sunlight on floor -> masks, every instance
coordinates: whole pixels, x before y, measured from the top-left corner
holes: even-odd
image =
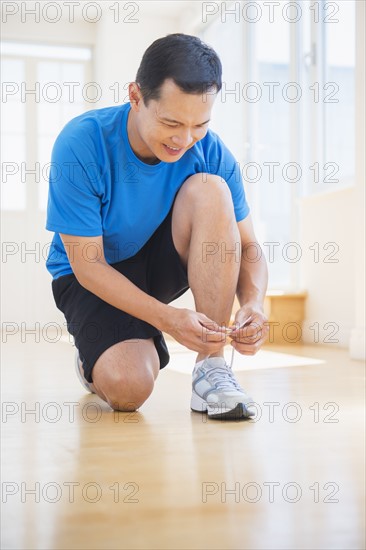
[[[263,369],[290,367],[324,364],[324,360],[309,357],[271,351],[261,349],[255,356],[243,356],[236,352],[234,354],[233,370],[238,371],[243,371]],[[168,348],[171,355],[171,360],[166,368],[182,373],[191,375],[192,369],[195,362],[196,354],[177,343],[171,341],[167,341]],[[225,357],[228,363],[231,363],[232,350],[228,345],[225,349]]]
[[[252,357],[241,355],[236,352],[234,355],[234,362],[233,369],[236,371],[243,371],[263,369],[274,369],[286,367],[301,367],[306,366],[321,365],[326,362],[322,359],[318,359],[311,357],[261,349]],[[166,342],[171,356],[169,365],[165,368],[178,372],[191,375],[196,358],[196,353],[173,341],[167,338]],[[225,347],[225,357],[229,365],[231,362],[232,349],[228,346]],[[72,336],[61,336],[61,341],[70,344],[72,343]]]
[[[323,359],[266,350],[262,349],[253,356],[243,356],[236,352],[234,354],[233,370],[237,371],[249,371],[253,370],[290,367],[303,366],[312,366],[326,363]],[[171,357],[170,362],[166,368],[173,371],[191,375],[196,356],[195,352],[189,350],[177,342],[171,340],[166,337],[166,341]],[[232,348],[226,345],[225,352],[225,357],[229,365],[231,363],[232,353]],[[72,336],[68,335],[60,338],[61,342],[72,344],[73,340]]]

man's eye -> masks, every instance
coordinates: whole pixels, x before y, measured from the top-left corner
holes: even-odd
[[[180,125],[176,124],[171,124],[165,123],[163,122],[164,125],[171,128],[176,128]],[[204,124],[195,126],[195,128],[199,129],[203,129],[208,123],[209,122],[205,123]]]

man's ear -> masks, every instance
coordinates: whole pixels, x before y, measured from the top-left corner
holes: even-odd
[[[131,108],[135,111],[138,112],[140,109],[141,103],[143,100],[140,88],[137,82],[130,82],[129,85],[128,89],[129,95],[129,99],[131,104]]]

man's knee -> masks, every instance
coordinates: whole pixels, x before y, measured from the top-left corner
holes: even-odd
[[[219,176],[207,173],[196,173],[185,180],[183,185],[181,191],[186,197],[191,205],[199,204],[201,201],[206,207],[211,203],[217,203],[222,207],[226,205],[231,209],[233,208],[233,203],[231,193],[227,182]]]
[[[115,345],[105,351],[95,364],[92,375],[95,388],[100,396],[104,398],[113,409],[129,411],[138,409],[151,394],[154,387],[154,383],[160,368],[160,363],[158,354],[152,340],[140,340],[134,343],[127,341]]]
[[[146,375],[137,377],[133,376],[127,377],[125,372],[121,373],[121,376],[114,378],[113,386],[112,384],[105,393],[108,403],[113,410],[126,411],[133,411],[139,408],[148,398],[151,394],[154,388],[154,377],[150,371],[146,371]]]

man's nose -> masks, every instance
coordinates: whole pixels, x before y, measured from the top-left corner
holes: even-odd
[[[172,140],[177,146],[182,148],[187,147],[192,143],[193,139],[191,132],[188,128],[187,130],[182,131],[178,134],[172,137]]]

